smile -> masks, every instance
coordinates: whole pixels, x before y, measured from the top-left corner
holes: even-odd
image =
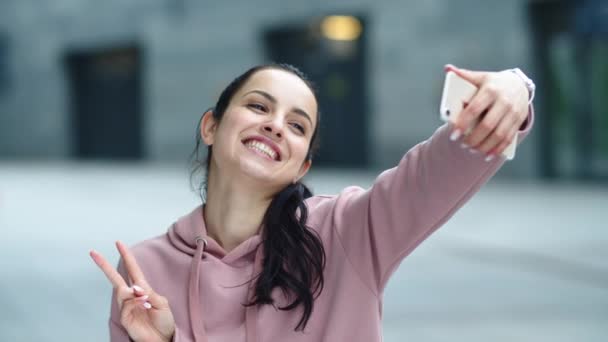
[[[280,160],[279,155],[272,147],[258,140],[254,139],[249,139],[243,142],[246,147],[265,156],[271,160],[278,161]]]

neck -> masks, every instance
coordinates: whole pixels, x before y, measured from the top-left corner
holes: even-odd
[[[211,171],[208,176],[207,197],[204,209],[205,221],[208,236],[214,239],[227,253],[247,239],[259,233],[263,218],[272,200],[272,193],[263,192],[258,188],[246,187],[242,183],[231,181],[230,177],[212,177],[219,174]]]

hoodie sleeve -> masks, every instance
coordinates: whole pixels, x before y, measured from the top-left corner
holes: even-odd
[[[461,148],[461,142],[449,140],[451,131],[447,125],[443,125],[427,140],[415,146],[403,156],[397,167],[385,171],[378,176],[371,188],[365,191],[358,187],[348,187],[330,201],[329,217],[345,252],[347,258],[362,279],[376,295],[381,294],[390,276],[402,260],[425,239],[443,224],[462,206],[469,200],[490,177],[494,175],[504,162],[504,158],[500,157],[487,163],[482,153],[472,154],[466,149]],[[529,116],[518,132],[518,144],[526,137],[533,124],[534,114],[531,106]]]

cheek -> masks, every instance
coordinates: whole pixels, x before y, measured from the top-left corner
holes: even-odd
[[[293,150],[293,155],[294,159],[298,164],[298,166],[302,164],[306,159],[308,152],[309,146],[309,142],[304,140],[303,140],[294,145],[295,147]]]
[[[227,111],[224,116],[221,123],[218,128],[218,137],[221,137],[222,140],[231,140],[238,136],[240,132],[246,128],[250,123],[246,116],[242,115],[242,113],[236,110],[229,112]]]

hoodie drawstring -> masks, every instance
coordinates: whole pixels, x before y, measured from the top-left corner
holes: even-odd
[[[257,342],[258,338],[257,329],[257,321],[258,305],[253,305],[246,307],[246,342]],[[261,271],[262,252],[263,250],[261,246],[259,246],[256,251],[253,267],[252,276],[252,282],[249,287],[248,294],[248,298],[253,298],[252,294],[255,289],[255,284],[257,283],[253,279],[258,276]]]
[[[189,298],[188,302],[192,331],[194,336],[195,342],[209,342],[207,336],[203,321],[201,314],[199,286],[200,274],[200,265],[207,242],[204,238],[198,236],[195,241],[196,245],[196,251],[192,259],[189,283]],[[258,309],[257,305],[246,306],[245,318],[246,338],[246,342],[258,342],[257,325],[257,319]],[[256,251],[252,274],[252,279],[260,273],[262,267],[261,263],[263,250],[260,245]],[[249,285],[248,298],[252,298],[252,293],[255,289],[255,281],[251,281],[253,285]]]
[[[192,331],[196,342],[208,342],[207,336],[201,315],[200,303],[199,284],[200,277],[199,275],[200,265],[204,249],[207,245],[207,241],[201,237],[196,237],[196,251],[192,259],[189,286],[189,309]]]

